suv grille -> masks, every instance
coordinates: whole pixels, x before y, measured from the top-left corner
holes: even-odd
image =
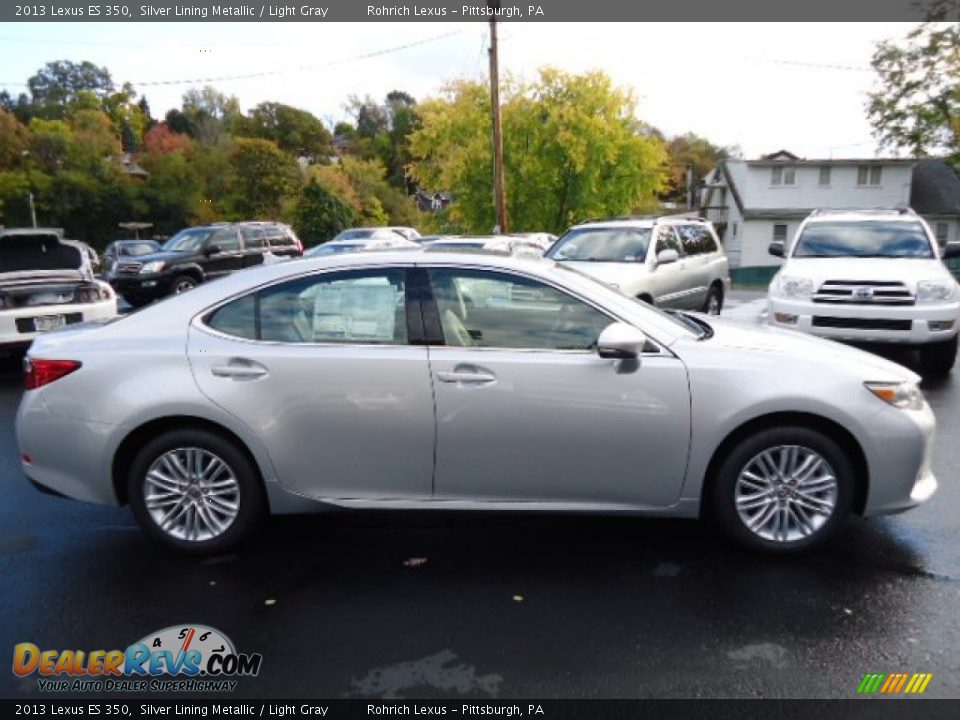
[[[898,281],[865,281],[843,280],[828,280],[822,284],[811,300],[816,303],[829,303],[855,305],[912,305],[916,302],[914,297],[903,283]]]
[[[122,261],[117,263],[115,271],[120,274],[138,274],[143,264],[144,263],[132,261]]]

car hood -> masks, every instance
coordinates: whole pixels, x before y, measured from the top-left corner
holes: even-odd
[[[564,265],[590,276],[608,285],[624,286],[647,274],[647,266],[642,262],[627,263],[612,262],[567,261],[558,261]]]
[[[912,291],[916,289],[917,281],[926,280],[953,281],[953,277],[940,259],[909,258],[790,258],[779,271],[784,276],[810,278],[816,287],[828,280],[904,282]]]
[[[92,273],[88,259],[81,246],[51,233],[43,233],[15,232],[0,238],[0,282],[5,284],[36,281],[79,281],[92,278]]]
[[[713,329],[713,336],[700,342],[726,348],[778,354],[798,358],[809,358],[810,362],[827,365],[834,369],[843,369],[861,376],[864,381],[903,381],[920,382],[920,376],[903,366],[862,350],[836,342],[790,330],[781,329],[711,316],[705,319]]]

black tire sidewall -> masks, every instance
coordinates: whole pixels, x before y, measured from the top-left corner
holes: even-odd
[[[265,496],[259,474],[245,453],[233,442],[216,433],[201,429],[184,429],[169,431],[149,440],[137,453],[129,468],[127,479],[128,498],[135,518],[144,530],[154,539],[183,553],[200,555],[217,554],[234,548],[248,536],[264,514],[265,506]],[[221,458],[233,471],[240,489],[240,509],[237,517],[229,528],[219,536],[205,541],[186,541],[168,535],[151,518],[145,506],[143,488],[146,473],[152,463],[163,453],[179,447],[196,447],[208,450]]]
[[[717,315],[721,314],[723,305],[723,291],[715,284],[710,286],[704,304],[702,311],[706,314],[710,313],[711,298],[717,297],[717,302],[718,310]]]
[[[726,534],[740,544],[753,550],[782,554],[801,552],[824,543],[844,524],[852,509],[855,492],[855,473],[852,463],[840,445],[820,431],[800,426],[787,426],[758,431],[739,442],[720,464],[711,491],[711,509],[715,519]],[[837,503],[832,515],[814,535],[788,543],[773,542],[757,536],[744,525],[737,512],[735,501],[735,485],[741,471],[751,459],[764,450],[779,445],[800,445],[819,452],[833,469],[837,479],[838,492]]]
[[[181,283],[185,282],[189,283],[189,287],[185,290],[181,290],[178,292],[185,292],[196,287],[198,284],[194,278],[188,275],[178,275],[173,280],[170,287],[173,294],[178,294],[177,288]]]

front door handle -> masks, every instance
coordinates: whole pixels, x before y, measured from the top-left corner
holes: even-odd
[[[251,380],[266,376],[268,372],[267,368],[259,364],[248,361],[231,361],[226,364],[220,365],[215,365],[211,367],[211,372],[214,376],[239,380]]]
[[[474,371],[464,371],[444,372],[437,372],[437,377],[439,381],[447,383],[458,383],[481,384],[490,383],[495,381],[496,377],[490,373]]]

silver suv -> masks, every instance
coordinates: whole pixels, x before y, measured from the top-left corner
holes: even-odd
[[[562,235],[545,256],[588,274],[627,295],[663,307],[698,310],[719,315],[730,283],[728,262],[711,224],[697,216],[660,216],[590,221],[575,226]]]

